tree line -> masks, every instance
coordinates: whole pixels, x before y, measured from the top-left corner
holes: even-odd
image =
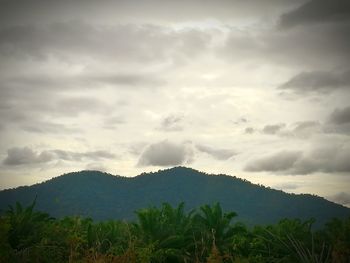
[[[233,212],[224,212],[218,202],[212,205],[205,205],[187,212],[183,202],[174,208],[166,202],[160,207],[150,207],[142,209],[136,211],[137,218],[134,222],[115,220],[95,222],[91,219],[73,216],[56,219],[47,214],[35,210],[35,201],[30,205],[24,208],[19,202],[14,206],[9,206],[8,210],[0,218],[0,262],[126,262],[192,262],[275,263],[279,262],[284,263],[320,263],[324,262],[337,263],[350,263],[350,217],[343,220],[334,218],[320,229],[316,229],[312,227],[314,220],[284,219],[273,225],[259,225],[251,227],[234,220],[237,215]]]

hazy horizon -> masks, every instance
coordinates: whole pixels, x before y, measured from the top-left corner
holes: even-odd
[[[65,173],[87,169],[103,171],[121,176],[135,176],[142,173],[181,165],[209,173],[231,175],[288,192],[315,194],[350,207],[350,2],[346,0],[265,0],[220,0],[216,1],[202,0],[176,1],[151,0],[53,1],[36,0],[18,1],[0,0],[0,189],[34,184]]]

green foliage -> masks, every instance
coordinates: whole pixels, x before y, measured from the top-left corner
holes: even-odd
[[[141,241],[143,244],[147,244],[151,246],[152,250],[151,262],[182,262],[187,258],[188,252],[188,247],[191,241],[191,223],[192,213],[186,214],[184,210],[184,203],[181,203],[175,208],[165,202],[160,209],[153,207],[146,209],[142,209],[136,212],[139,221],[134,225]]]
[[[326,224],[325,228],[323,232],[324,238],[325,239],[329,240],[332,245],[333,245],[332,256],[335,262],[343,263],[350,262],[350,216],[348,219],[342,220],[335,218]]]
[[[169,262],[206,262],[217,263],[221,262],[244,263],[326,263],[330,262],[339,263],[349,262],[350,256],[350,217],[344,220],[336,219],[329,221],[323,229],[314,230],[312,226],[315,220],[284,219],[276,224],[264,226],[260,225],[250,228],[240,222],[231,222],[236,217],[236,213],[224,211],[218,202],[211,206],[204,205],[187,213],[183,202],[174,207],[166,202],[159,207],[153,206],[135,211],[138,219],[134,222],[129,222],[114,220],[95,222],[91,218],[73,217],[66,217],[62,219],[51,219],[47,214],[34,210],[35,202],[24,208],[19,202],[15,207],[10,207],[0,219],[0,262],[116,262],[120,263]]]
[[[226,249],[231,247],[234,230],[231,225],[231,221],[237,214],[233,212],[228,213],[224,213],[219,203],[215,203],[213,206],[205,205],[200,207],[200,212],[195,214],[193,218],[194,231],[196,250],[195,248],[196,257],[201,260],[209,256],[210,261],[215,261],[214,258],[221,258],[221,256],[227,252]]]
[[[17,202],[15,207],[9,206],[7,213],[7,221],[9,225],[8,238],[9,244],[16,249],[20,250],[40,241],[40,233],[45,225],[45,223],[51,219],[47,213],[38,212],[33,210],[35,205],[36,198],[31,205],[25,208],[23,208],[21,204]]]

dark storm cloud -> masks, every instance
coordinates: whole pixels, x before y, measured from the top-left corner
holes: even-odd
[[[320,71],[314,71],[312,72],[302,72],[292,77],[291,79],[279,86],[279,89],[292,90],[298,93],[304,94],[309,92],[324,93],[328,93],[340,88],[345,88],[350,89],[350,71],[345,72],[341,73],[330,72]]]
[[[3,160],[3,164],[9,166],[26,165],[44,163],[57,160],[74,161],[90,160],[109,159],[115,158],[115,155],[109,152],[105,151],[78,152],[67,151],[61,150],[46,150],[41,152],[37,152],[32,149],[28,147],[18,148],[20,147],[15,147],[7,150],[7,157]]]
[[[255,172],[262,172],[262,171],[278,173],[282,174],[303,175],[319,172],[332,173],[339,172],[350,173],[350,164],[348,160],[350,160],[350,145],[346,143],[338,145],[317,148],[310,152],[292,151],[286,151],[278,152],[272,155],[251,161],[246,165],[245,170]]]
[[[138,162],[138,166],[171,166],[178,165],[186,163],[191,163],[193,160],[193,154],[194,156],[193,150],[191,146],[185,143],[179,144],[172,143],[167,141],[163,141],[161,142],[152,144],[147,147],[141,155]]]
[[[219,149],[210,147],[205,145],[199,144],[197,144],[196,147],[200,152],[203,152],[208,154],[218,160],[226,160],[237,154],[235,151],[228,149]]]
[[[350,2],[347,0],[312,0],[289,12],[282,15],[280,21],[280,26],[283,28],[290,28],[299,25],[330,22],[341,22],[346,20],[350,20]]]
[[[168,116],[163,119],[160,125],[160,129],[166,131],[179,131],[183,130],[183,122],[184,116],[182,115],[175,115],[173,114]]]
[[[277,133],[281,131],[286,125],[283,123],[280,124],[268,125],[267,125],[262,129],[262,133],[267,134],[268,134],[272,135]]]

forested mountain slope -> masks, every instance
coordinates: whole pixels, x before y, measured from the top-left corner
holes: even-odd
[[[318,224],[322,224],[331,218],[336,217],[343,218],[350,215],[350,209],[316,196],[288,194],[281,191],[263,187],[235,177],[224,175],[209,175],[186,167],[176,167],[152,173],[142,174],[132,178],[128,178],[95,171],[84,171],[66,174],[39,184],[0,191],[0,208],[3,212],[9,204],[14,204],[17,200],[23,204],[29,204],[37,196],[37,209],[44,211],[55,217],[61,217],[69,215],[79,215],[91,217],[96,220],[115,219],[135,219],[135,210],[149,206],[158,206],[164,202],[168,202],[174,206],[184,201],[187,210],[205,204],[220,203],[224,210],[238,212],[238,219],[249,224],[259,224],[274,223],[284,217],[306,219],[315,218]]]

